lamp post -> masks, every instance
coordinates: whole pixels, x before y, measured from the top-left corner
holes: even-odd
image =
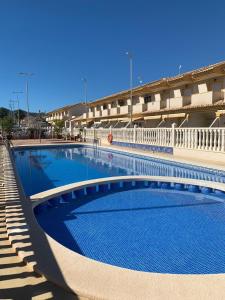
[[[25,86],[26,95],[27,111],[28,126],[28,128],[30,124],[29,119],[29,101],[28,90],[29,92],[28,85],[28,78],[34,75],[33,73],[24,72],[20,72],[19,74],[18,72],[18,75],[26,77],[26,88]]]
[[[17,103],[18,113],[17,118],[18,116],[18,126],[20,126],[20,116],[19,105],[19,101],[18,94],[22,94],[24,92],[20,91],[12,91],[14,92],[12,93],[17,95],[17,100],[13,101]]]
[[[86,105],[87,103],[87,79],[86,78],[82,78],[83,83],[84,87],[84,101]]]
[[[179,74],[180,76],[181,72],[182,65],[179,65]]]
[[[138,82],[141,86],[143,83],[143,81],[141,76],[138,76]]]
[[[15,124],[15,120],[14,107],[14,101],[10,99],[9,101],[9,105],[11,113],[11,117],[13,121],[13,126]]]
[[[127,57],[128,55],[129,61],[130,77],[130,100],[131,104],[130,111],[130,124],[132,127],[132,122],[133,106],[133,57],[131,53],[130,52],[126,52]]]

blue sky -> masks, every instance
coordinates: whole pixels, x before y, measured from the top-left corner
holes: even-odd
[[[30,79],[30,111],[47,111],[65,105],[78,102],[84,99],[82,77],[86,77],[88,81],[88,101],[93,100],[129,87],[129,63],[125,53],[128,49],[133,53],[134,61],[134,85],[138,85],[138,76],[142,77],[144,83],[161,78],[177,74],[180,63],[183,72],[220,61],[225,60],[225,1],[173,1],[116,0],[112,1],[104,0],[0,0],[0,106],[9,107],[9,99],[16,99],[12,92],[24,90],[25,83],[24,78],[18,76],[17,72],[32,72],[36,74]],[[20,95],[20,104],[22,108],[26,109],[24,97]]]

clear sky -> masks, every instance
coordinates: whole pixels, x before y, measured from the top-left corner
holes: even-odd
[[[14,91],[23,91],[25,86],[25,79],[17,75],[18,72],[31,72],[35,74],[30,80],[30,111],[36,111],[40,110],[47,111],[65,105],[81,101],[84,97],[82,77],[86,77],[88,81],[88,101],[125,89],[129,87],[129,68],[128,57],[124,54],[128,50],[133,53],[134,63],[134,85],[139,85],[138,76],[142,77],[143,83],[177,74],[180,64],[183,72],[220,61],[225,60],[225,1],[190,0],[186,1],[112,0],[0,0],[0,106],[9,107],[9,99],[15,99]],[[19,95],[21,108],[26,109],[24,95]]]

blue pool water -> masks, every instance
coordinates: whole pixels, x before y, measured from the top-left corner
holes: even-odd
[[[182,274],[217,273],[225,273],[225,208],[223,196],[216,196],[173,190],[144,188],[104,194],[100,197],[88,196],[82,199],[72,199],[67,203],[61,203],[56,206],[50,206],[36,215],[39,223],[48,234],[65,246],[87,257],[116,266],[147,272],[174,273]],[[15,150],[14,155],[16,166],[26,193],[28,195],[66,184],[95,178],[126,175],[154,175],[182,177],[214,181],[225,182],[225,173],[220,171],[151,158],[93,149],[87,146],[68,146],[64,147],[52,147],[21,149]]]
[[[87,196],[83,199],[72,199],[67,203],[61,203],[56,207],[49,207],[37,214],[38,222],[49,235],[68,248],[90,258],[113,265],[135,270],[150,272],[188,274],[225,273],[225,208],[224,199],[217,197],[200,193],[193,193],[181,191],[145,188],[113,193],[109,193],[99,197]]]
[[[151,175],[170,176],[190,178],[208,180],[212,181],[225,182],[225,172],[196,167],[153,158],[148,158],[135,155],[124,154],[117,152],[110,152],[101,150],[97,150],[87,146],[83,147],[74,146],[58,147],[19,149],[15,150],[14,155],[17,169],[19,173],[26,194],[31,195],[49,189],[74,182],[103,177],[129,175]]]

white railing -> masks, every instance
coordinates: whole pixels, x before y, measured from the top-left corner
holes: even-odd
[[[225,128],[176,128],[175,131],[175,141],[174,145],[175,147],[191,149],[195,149],[212,151],[221,152],[225,152]]]
[[[173,147],[197,150],[201,150],[219,152],[225,152],[225,128],[132,128],[112,129],[108,128],[106,129],[85,129],[84,136],[88,139],[100,138],[101,139],[107,139],[109,133],[111,132],[113,136],[113,141],[120,142],[132,143],[141,144],[162,146]]]

